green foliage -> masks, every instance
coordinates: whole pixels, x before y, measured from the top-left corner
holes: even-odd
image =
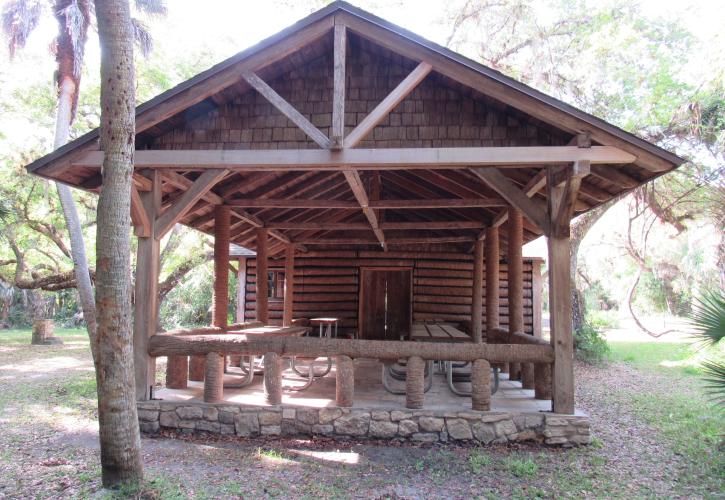
[[[725,335],[725,297],[721,291],[711,291],[706,293],[700,298],[695,300],[695,304],[690,320],[694,328],[694,336],[698,345],[706,348],[718,345]],[[725,405],[725,363],[721,360],[705,359],[702,364],[707,390],[717,404]]]
[[[580,329],[574,332],[574,346],[576,358],[588,364],[599,364],[605,361],[609,353],[609,347],[606,341],[602,336],[600,331],[595,328],[591,325],[585,322],[584,326]]]
[[[594,329],[601,331],[601,330],[617,328],[619,325],[618,311],[614,310],[600,310],[588,309],[586,320]]]
[[[493,461],[492,457],[480,448],[475,448],[470,454],[468,458],[468,463],[471,470],[474,474],[479,474],[492,465]]]
[[[520,457],[516,455],[511,455],[504,460],[504,464],[507,470],[515,476],[520,478],[527,477],[534,477],[538,472],[539,466],[529,457]]]

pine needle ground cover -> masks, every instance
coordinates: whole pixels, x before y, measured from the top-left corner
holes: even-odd
[[[95,378],[84,330],[58,330],[64,346],[29,346],[29,330],[0,331],[0,426],[0,497],[75,498],[248,498],[446,498],[665,497],[713,498],[724,491],[722,437],[725,421],[722,412],[710,404],[702,388],[696,361],[698,355],[686,343],[611,343],[612,361],[602,366],[576,365],[577,405],[591,416],[593,445],[571,450],[525,446],[490,447],[397,445],[393,443],[286,440],[247,440],[197,437],[142,439],[148,481],[136,489],[111,493],[100,490],[95,403]]]

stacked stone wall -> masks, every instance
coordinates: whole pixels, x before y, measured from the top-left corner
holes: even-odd
[[[591,440],[588,417],[545,413],[524,412],[520,413],[504,412],[364,409],[328,407],[321,408],[261,407],[246,407],[235,405],[153,401],[137,403],[141,430],[146,433],[156,433],[163,429],[171,429],[183,433],[206,432],[223,435],[233,435],[244,437],[283,436],[320,436],[344,439],[391,439],[416,442],[477,442],[483,444],[503,444],[511,442],[537,442],[549,445],[567,446],[588,444]]]

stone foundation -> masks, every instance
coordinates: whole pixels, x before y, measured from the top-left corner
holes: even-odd
[[[162,429],[175,429],[187,433],[200,431],[244,437],[273,436],[317,436],[363,439],[391,439],[427,442],[471,441],[485,444],[529,441],[561,446],[582,445],[591,442],[588,417],[545,413],[521,413],[472,411],[390,410],[326,407],[322,408],[260,407],[244,407],[236,405],[153,401],[137,403],[141,432],[154,433]]]

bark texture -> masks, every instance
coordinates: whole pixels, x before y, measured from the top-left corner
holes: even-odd
[[[96,252],[96,310],[97,314],[96,351],[96,365],[99,429],[103,486],[111,487],[126,483],[135,483],[143,480],[143,468],[140,450],[140,440],[136,401],[131,319],[131,281],[130,258],[131,247],[129,220],[135,134],[135,94],[132,32],[129,2],[122,0],[97,0],[95,4],[101,51],[101,148],[106,153],[102,170],[103,182],[98,204]]]

